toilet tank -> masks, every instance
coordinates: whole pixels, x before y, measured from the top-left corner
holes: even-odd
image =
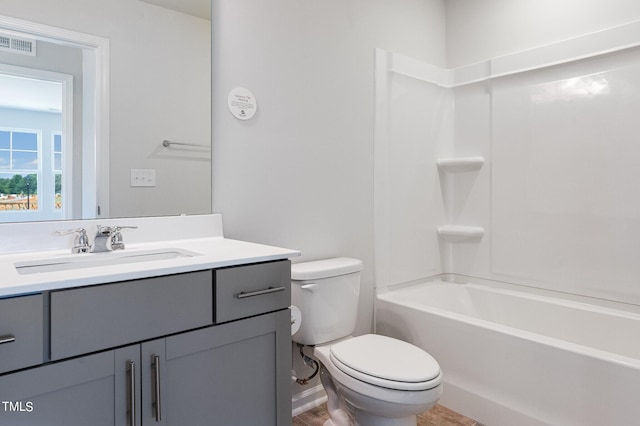
[[[352,333],[356,323],[362,265],[360,260],[348,258],[334,258],[322,260],[293,264],[291,268],[292,288],[292,304],[299,308],[302,316],[300,329],[292,337],[293,341],[308,345],[317,345],[345,337]]]

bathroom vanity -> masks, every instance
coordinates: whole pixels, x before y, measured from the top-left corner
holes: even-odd
[[[208,236],[171,241],[171,247],[190,251],[194,256],[91,267],[80,267],[51,272],[17,272],[13,277],[17,283],[0,285],[0,413],[0,424],[23,425],[230,425],[285,425],[291,423],[290,370],[291,366],[290,303],[290,258],[300,252]],[[0,254],[0,269],[26,261],[34,262],[38,254]],[[131,252],[158,246],[166,242],[132,244]],[[68,254],[47,252],[45,263]]]

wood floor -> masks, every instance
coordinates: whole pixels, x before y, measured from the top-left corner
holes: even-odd
[[[433,406],[433,408],[417,417],[417,426],[482,426],[477,422],[461,415],[440,405]],[[292,426],[322,426],[324,422],[328,417],[326,409],[326,403],[320,406],[294,417],[292,421]]]

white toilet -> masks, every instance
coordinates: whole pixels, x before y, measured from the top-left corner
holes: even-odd
[[[313,355],[320,363],[321,380],[328,397],[327,405],[330,417],[324,426],[347,426],[353,424],[363,426],[416,426],[416,415],[434,406],[442,394],[442,373],[436,360],[423,350],[406,342],[384,336],[371,334],[355,337],[350,336],[354,329],[356,321],[362,261],[343,257],[310,262],[293,264],[291,269],[292,287],[292,303],[300,309],[302,316],[299,330],[292,336],[295,342],[306,345],[314,346]]]

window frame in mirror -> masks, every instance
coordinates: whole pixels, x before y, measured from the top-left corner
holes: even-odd
[[[81,216],[72,219],[92,219],[102,217],[109,217],[109,82],[109,40],[105,38],[0,15],[0,31],[17,32],[35,39],[82,49],[83,53],[83,79],[87,88],[92,86],[93,90],[83,90],[82,135],[78,135],[83,142],[82,157],[82,197]]]

